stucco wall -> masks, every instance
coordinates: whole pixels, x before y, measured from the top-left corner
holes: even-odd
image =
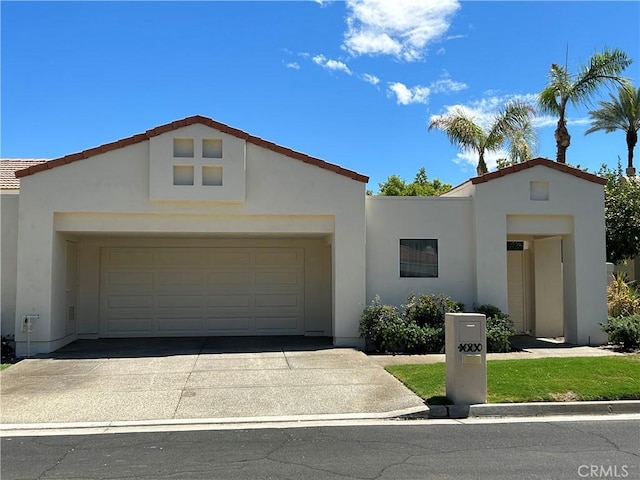
[[[598,324],[606,320],[604,192],[602,186],[543,166],[536,166],[507,176],[476,185],[474,195],[476,234],[476,249],[478,284],[478,302],[494,304],[507,311],[506,256],[503,248],[508,234],[515,233],[515,225],[519,225],[517,234],[552,236],[558,234],[563,236],[565,334],[569,341],[577,343],[601,343],[607,340]],[[546,182],[548,186],[548,200],[532,200],[531,182]],[[521,221],[513,223],[508,220],[514,216]],[[566,232],[567,224],[571,230]]]
[[[263,236],[313,234],[332,238],[333,312],[333,332],[336,343],[358,343],[358,318],[365,302],[365,242],[364,183],[251,144],[246,144],[246,203],[219,202],[205,196],[201,200],[177,201],[150,201],[150,157],[149,140],[137,144],[22,178],[20,209],[22,221],[19,232],[17,308],[19,312],[36,312],[41,314],[40,324],[32,336],[34,350],[46,351],[69,340],[60,336],[64,329],[64,319],[59,317],[63,294],[51,283],[60,276],[64,237],[56,237],[56,233],[79,237],[89,234],[134,236],[143,233],[147,235],[213,235],[220,232]],[[163,134],[169,137],[208,135],[200,124]],[[84,277],[97,266],[86,266]]]
[[[0,200],[0,277],[1,281],[0,288],[1,319],[0,330],[2,336],[13,335],[15,330],[16,271],[17,267],[18,217],[18,193],[0,193]]]
[[[379,295],[383,303],[402,305],[410,293],[443,293],[464,304],[470,310],[475,302],[475,277],[474,240],[472,200],[468,198],[370,197],[366,199],[367,231],[367,302]],[[438,239],[438,278],[401,278],[399,270],[399,239]]]

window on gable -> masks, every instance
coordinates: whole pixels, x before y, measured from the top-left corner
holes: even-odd
[[[194,142],[193,138],[173,138],[173,157],[194,158]]]
[[[400,277],[416,277],[431,278],[438,277],[438,239],[400,239]]]

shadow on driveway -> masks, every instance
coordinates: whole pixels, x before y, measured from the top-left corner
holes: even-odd
[[[295,351],[313,351],[330,349],[334,348],[330,337],[281,336],[240,337],[188,337],[166,338],[129,338],[113,339],[79,340],[73,342],[52,353],[39,355],[35,358],[76,359],[125,358],[159,357],[181,355],[192,355],[226,353],[249,353]]]

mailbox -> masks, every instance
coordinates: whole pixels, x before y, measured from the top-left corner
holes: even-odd
[[[446,396],[456,404],[469,404],[486,403],[487,391],[486,382],[486,319],[484,315],[472,313],[447,313],[445,317],[446,386]]]

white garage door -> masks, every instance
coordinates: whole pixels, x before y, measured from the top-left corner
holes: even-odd
[[[101,336],[260,335],[303,334],[304,304],[304,248],[225,248],[130,248],[103,248],[101,255]]]

